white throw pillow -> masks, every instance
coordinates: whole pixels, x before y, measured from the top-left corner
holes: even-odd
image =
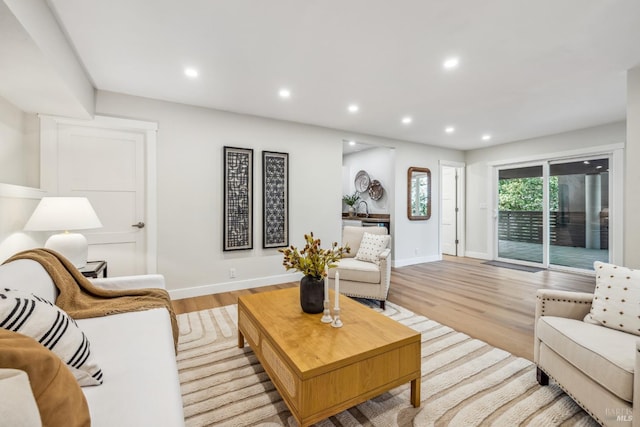
[[[92,358],[89,340],[73,319],[64,311],[49,301],[29,293],[17,290],[3,289],[0,293],[0,327],[12,331],[31,337],[53,352],[65,362],[78,382],[82,386],[103,384],[102,371]]]
[[[378,264],[380,263],[378,255],[387,247],[390,236],[388,235],[378,235],[364,232],[356,257],[357,260],[371,262]]]
[[[585,321],[592,323],[596,322],[604,326],[634,334],[640,336],[640,270],[633,270],[628,268],[596,261],[594,267],[596,274],[596,287],[590,313],[585,317]]]

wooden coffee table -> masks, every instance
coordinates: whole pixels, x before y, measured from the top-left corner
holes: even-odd
[[[414,407],[420,407],[421,352],[421,338],[419,333],[345,296],[340,296],[341,318],[344,324],[343,328],[335,328],[320,322],[321,314],[314,315],[303,313],[300,307],[298,287],[238,297],[238,313],[239,347],[243,347],[246,339],[295,418],[302,427],[307,426],[326,418],[381,394],[404,383],[411,382],[411,402]],[[333,291],[330,298],[333,306]]]

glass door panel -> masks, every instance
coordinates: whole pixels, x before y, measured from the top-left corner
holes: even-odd
[[[543,192],[543,166],[532,166],[499,170],[498,178],[498,257],[500,258],[538,263],[543,263],[544,224],[543,211]]]
[[[597,260],[609,263],[609,158],[557,163],[552,163],[549,168],[549,264],[582,269],[593,270],[593,262]]]

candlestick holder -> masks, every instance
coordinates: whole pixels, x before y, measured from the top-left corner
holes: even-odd
[[[333,319],[331,315],[331,312],[329,307],[330,303],[328,299],[325,299],[323,305],[324,303],[324,311],[321,320],[322,323],[332,323]]]
[[[338,307],[334,308],[334,318],[332,323],[331,324],[332,327],[339,328],[343,326],[343,324],[341,320],[340,319],[340,308],[336,308]]]

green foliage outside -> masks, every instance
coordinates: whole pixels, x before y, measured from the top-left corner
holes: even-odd
[[[499,180],[499,211],[542,211],[543,207],[543,182],[542,178],[514,178],[512,179],[503,179]],[[549,177],[550,211],[558,211],[558,176]]]

